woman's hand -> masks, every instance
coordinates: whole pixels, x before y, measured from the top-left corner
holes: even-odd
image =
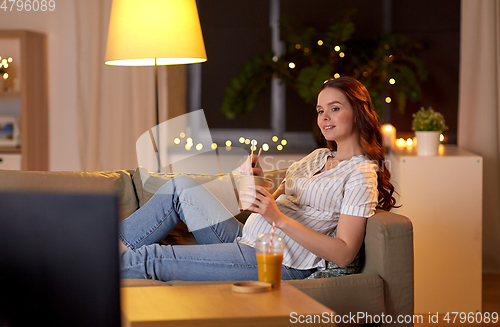
[[[238,165],[238,172],[245,175],[264,176],[264,174],[259,162],[258,163],[258,158],[255,154],[251,154],[251,155],[247,157],[245,161]]]
[[[249,185],[247,190],[240,191],[240,201],[243,206],[247,208],[246,210],[259,214],[264,217],[267,222],[271,224],[274,220],[278,229],[281,222],[287,218],[278,208],[275,201],[274,197],[263,187],[259,185]]]

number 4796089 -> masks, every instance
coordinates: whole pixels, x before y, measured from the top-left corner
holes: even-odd
[[[499,320],[499,314],[496,312],[488,313],[490,312],[471,312],[467,313],[463,312],[448,312],[442,319],[448,323],[462,323],[460,324],[469,323],[485,323],[487,324],[491,323],[496,324]]]
[[[54,11],[56,5],[55,0],[0,0],[2,2],[0,6],[0,10],[7,11]]]

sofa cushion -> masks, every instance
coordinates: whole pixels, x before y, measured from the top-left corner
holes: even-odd
[[[138,167],[132,177],[138,200],[139,206],[141,207],[150,200],[160,187],[177,175],[188,175],[194,178],[216,196],[220,201],[224,203],[230,212],[238,213],[239,211],[236,200],[237,195],[234,190],[234,187],[231,175],[226,174],[221,176],[216,175],[198,174],[179,174],[165,173],[149,172],[143,167]],[[231,207],[231,203],[234,205]]]
[[[363,249],[361,249],[356,256],[351,264],[344,268],[339,266],[332,262],[327,261],[327,267],[324,269],[319,269],[306,278],[307,279],[335,277],[345,276],[358,273],[361,271],[362,263],[362,259]],[[329,235],[336,238],[337,229],[336,227],[333,232]]]
[[[159,188],[175,176],[180,174],[164,173],[148,172],[144,167],[138,167],[133,174],[132,178],[136,191],[140,207],[144,205],[156,192]],[[223,202],[228,199],[233,199],[238,196],[236,189],[236,183],[231,175],[227,174],[219,176],[217,175],[193,174],[187,174],[181,173],[184,175],[188,175],[194,178],[202,184]],[[273,182],[270,191],[273,192],[279,186],[285,175],[287,169],[279,169],[265,172],[265,177],[270,178]]]
[[[119,215],[121,220],[127,217],[135,211],[138,207],[138,203],[130,174],[124,170],[101,172],[60,172],[0,170],[0,190],[5,191],[28,191],[41,192],[86,193],[112,193],[118,196],[120,207],[120,211]]]

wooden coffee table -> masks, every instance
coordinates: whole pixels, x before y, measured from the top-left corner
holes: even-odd
[[[231,284],[205,284],[185,286],[126,287],[121,290],[122,325],[131,327],[142,326],[237,326],[289,326],[296,325],[302,318],[302,322],[316,314],[317,323],[323,325],[328,318],[328,325],[334,326],[333,311],[287,283],[282,283],[280,288],[268,292],[249,294],[236,293],[232,291]],[[297,321],[293,325],[291,321]]]

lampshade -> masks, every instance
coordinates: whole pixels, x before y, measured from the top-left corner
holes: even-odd
[[[105,61],[107,65],[132,66],[144,66],[155,65],[155,57],[158,65],[183,64],[203,62],[207,60],[202,33],[195,0],[113,0],[109,26]]]

